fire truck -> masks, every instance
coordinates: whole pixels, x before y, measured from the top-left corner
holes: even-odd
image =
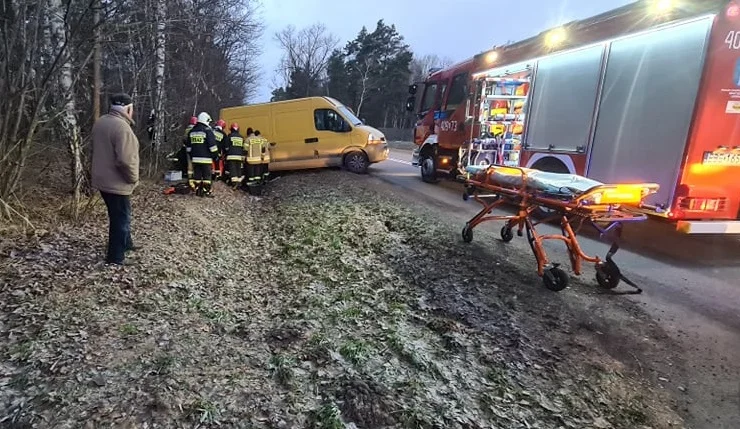
[[[586,176],[605,183],[651,182],[660,184],[660,191],[646,200],[642,210],[675,223],[678,230],[685,233],[740,233],[740,0],[643,0],[588,18],[552,28],[526,40],[494,48],[448,68],[430,73],[424,82],[410,85],[407,109],[419,114],[414,129],[413,165],[420,167],[422,180],[433,183],[445,177],[458,178],[467,164],[502,164]]]

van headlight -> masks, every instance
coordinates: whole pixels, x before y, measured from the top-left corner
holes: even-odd
[[[384,143],[385,139],[384,137],[376,136],[375,134],[371,133],[369,134],[368,135],[368,140],[367,142],[369,145],[380,144]]]

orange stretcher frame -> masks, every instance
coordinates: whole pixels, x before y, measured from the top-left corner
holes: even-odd
[[[612,258],[619,248],[619,240],[624,222],[644,221],[648,217],[629,208],[639,206],[645,197],[658,191],[659,185],[652,183],[596,185],[574,197],[568,198],[539,191],[530,186],[527,175],[531,169],[493,165],[476,174],[466,174],[463,200],[473,199],[484,206],[479,213],[468,221],[462,231],[462,238],[467,244],[473,240],[473,229],[481,223],[496,220],[506,221],[500,232],[503,242],[510,242],[513,238],[515,229],[518,236],[526,234],[537,263],[537,272],[548,289],[559,292],[567,287],[569,279],[568,274],[559,268],[559,264],[550,262],[543,245],[545,240],[559,240],[565,243],[573,272],[577,275],[582,274],[582,262],[595,263],[597,283],[605,289],[615,289],[621,280],[636,289],[631,293],[641,293],[642,289],[624,276]],[[577,234],[584,225],[592,225],[599,233],[601,238],[610,238],[611,246],[605,258],[587,255],[578,242]],[[563,234],[537,234],[536,225],[558,221]],[[494,173],[510,175],[520,174],[520,186],[494,182]],[[512,215],[491,215],[492,210],[503,205],[515,205],[518,211]],[[539,208],[543,208],[550,213],[537,221],[533,213]]]

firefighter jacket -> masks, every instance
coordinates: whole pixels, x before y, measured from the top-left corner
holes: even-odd
[[[215,138],[217,143],[218,150],[219,156],[223,155],[226,151],[226,144],[227,136],[223,131],[218,129],[214,129],[213,132]]]
[[[261,149],[261,158],[263,159],[260,161],[264,164],[270,163],[270,159],[269,144],[268,140],[260,136],[258,137],[261,141],[262,146]]]
[[[216,140],[213,131],[207,126],[201,123],[197,123],[188,134],[187,148],[186,149],[190,156],[193,164],[210,164],[218,159],[218,149]]]
[[[236,161],[243,162],[244,158],[244,145],[245,141],[243,137],[237,131],[233,131],[226,139],[227,144],[226,148],[226,161]]]
[[[183,142],[182,145],[183,147],[187,147],[189,139],[189,134],[193,127],[193,125],[188,125],[185,130],[184,135],[184,137],[182,141]]]
[[[245,150],[246,154],[245,161],[249,164],[262,164],[262,139],[257,136],[251,135],[246,139],[245,146]]]

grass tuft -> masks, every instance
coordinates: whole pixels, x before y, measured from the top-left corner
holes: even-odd
[[[363,342],[359,340],[350,340],[340,347],[339,354],[350,362],[356,365],[361,363],[365,361],[369,356],[369,349],[367,345]]]
[[[269,363],[269,369],[273,377],[282,385],[288,385],[294,376],[293,367],[295,366],[295,362],[291,357],[281,354],[277,354],[272,356]]]

